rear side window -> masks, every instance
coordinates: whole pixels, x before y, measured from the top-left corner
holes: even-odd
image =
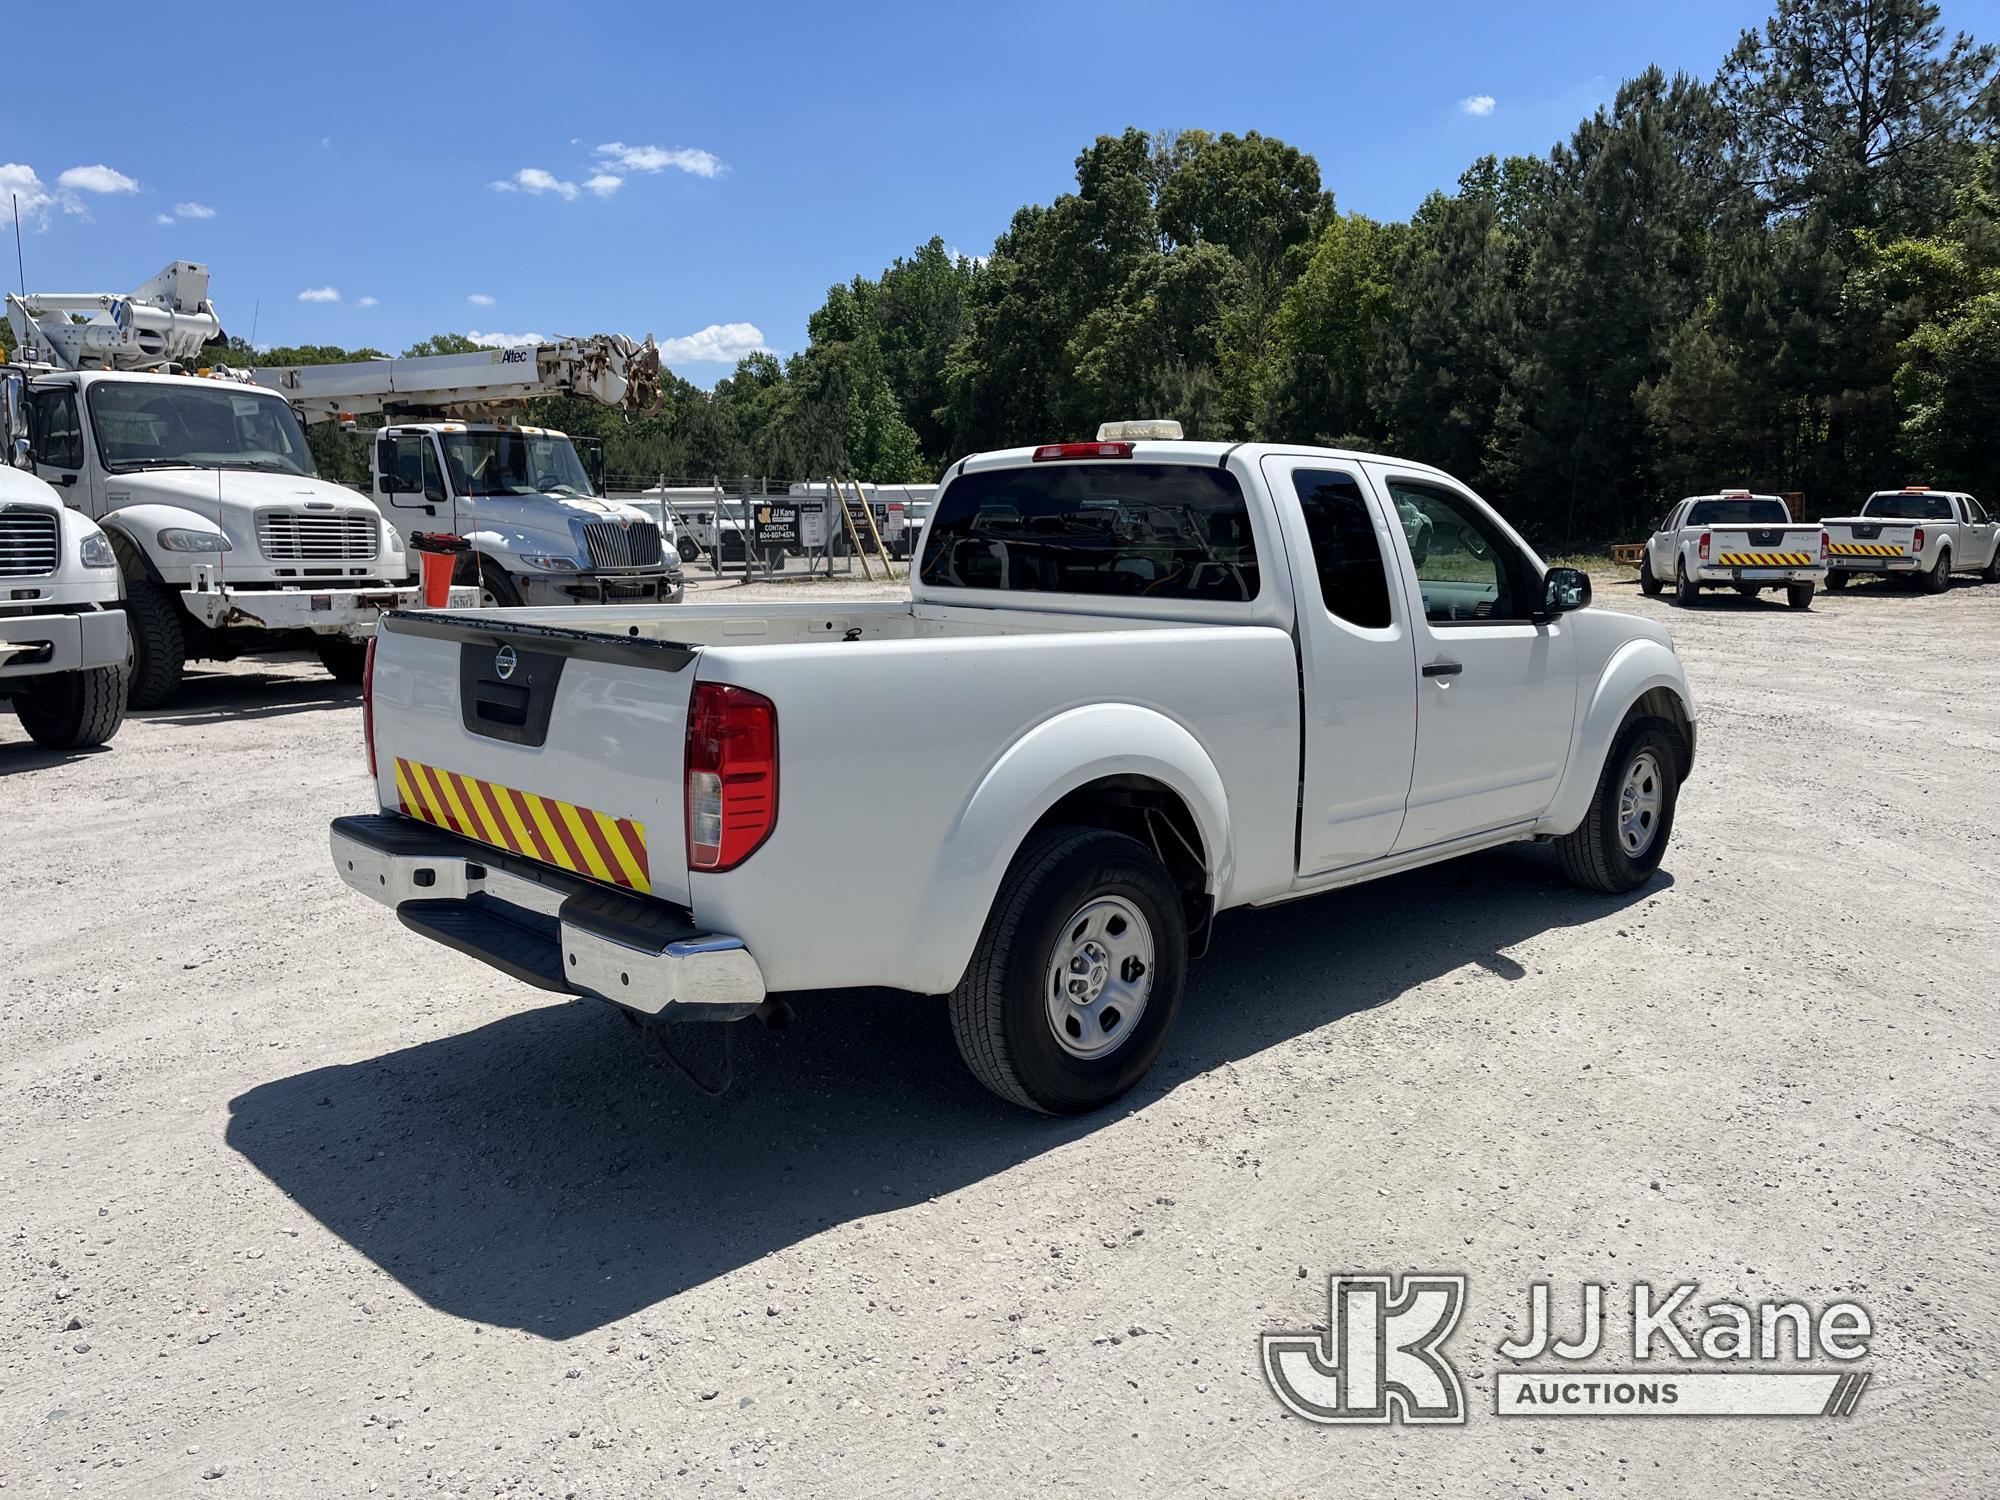
[[[1298,469],[1292,476],[1312,549],[1324,608],[1335,617],[1362,628],[1384,628],[1392,623],[1386,571],[1370,511],[1356,480],[1347,473]]]
[[[1246,601],[1259,594],[1258,562],[1246,502],[1234,475],[1213,467],[1123,462],[1059,463],[965,474],[944,489],[925,531],[920,577],[927,586],[1083,595]]]
[[[1688,525],[1789,525],[1790,513],[1783,501],[1775,499],[1747,498],[1701,500],[1691,507]]]

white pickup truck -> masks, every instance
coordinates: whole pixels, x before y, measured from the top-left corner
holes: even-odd
[[[1819,525],[1795,523],[1782,497],[1755,494],[1745,488],[1680,499],[1660,522],[1641,556],[1640,579],[1644,593],[1655,597],[1671,582],[1678,604],[1693,606],[1704,586],[1727,586],[1750,598],[1767,588],[1784,588],[1791,608],[1808,608],[1818,582],[1827,577],[1827,537]]]
[[[1880,574],[1907,577],[1928,593],[1944,592],[1954,572],[1976,573],[1989,582],[2000,582],[2000,527],[1972,495],[1913,486],[1901,490],[1876,492],[1865,502],[1858,516],[1824,519],[1832,569],[1827,578],[1828,588],[1841,589],[1854,574]]]
[[[1576,882],[1614,893],[1639,886],[1659,865],[1695,749],[1695,719],[1683,667],[1659,624],[1590,608],[1587,574],[1548,566],[1480,499],[1441,471],[1393,459],[1304,447],[1135,439],[1113,426],[1099,440],[980,454],[953,465],[934,504],[907,602],[607,608],[391,614],[375,638],[364,701],[377,811],[334,821],[330,847],[339,876],[415,930],[542,989],[609,999],[645,1021],[743,1018],[784,990],[873,985],[948,996],[952,1026],[970,1069],[1000,1096],[1045,1112],[1083,1112],[1118,1096],[1153,1063],[1218,911],[1287,901],[1515,840],[1552,839]],[[1412,511],[1427,524],[1421,563],[1407,542]]]

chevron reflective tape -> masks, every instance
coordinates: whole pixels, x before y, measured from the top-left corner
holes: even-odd
[[[1829,552],[1834,555],[1846,556],[1897,558],[1908,555],[1903,547],[1876,543],[1844,542],[1830,543]]]
[[[644,823],[397,757],[394,767],[401,809],[407,815],[492,846],[593,879],[643,893],[651,893],[649,860]]]
[[[1803,552],[1723,552],[1717,558],[1718,565],[1732,567],[1806,567],[1812,565],[1813,559],[1810,554]]]

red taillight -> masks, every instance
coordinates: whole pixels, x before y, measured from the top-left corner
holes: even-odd
[[[1033,462],[1091,459],[1129,459],[1133,452],[1133,443],[1124,441],[1092,441],[1063,443],[1044,445],[1034,449]]]
[[[1820,539],[1819,557],[1821,565],[1826,565],[1830,559],[1830,538],[1828,533],[1823,530]]]
[[[686,796],[687,864],[691,870],[726,871],[744,862],[768,837],[775,826],[778,806],[777,721],[774,703],[753,691],[722,683],[697,683],[691,704],[686,743]]]
[[[1711,553],[1712,534],[1708,532],[1703,532],[1699,540],[1698,547],[1698,559],[1705,562],[1709,560]]]
[[[1911,545],[1911,554],[1919,557],[1924,550],[1926,535],[1922,526],[1914,529]]]
[[[371,778],[377,775],[377,762],[373,734],[372,693],[377,637],[371,633],[366,644],[361,684],[362,688],[363,723],[368,767]]]

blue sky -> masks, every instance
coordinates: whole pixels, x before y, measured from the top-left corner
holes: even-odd
[[[485,6],[456,17],[433,7],[299,7],[219,8],[153,53],[158,7],[101,6],[90,29],[116,43],[124,84],[87,89],[94,64],[45,60],[10,86],[0,125],[0,190],[21,191],[29,288],[123,291],[177,257],[207,262],[226,329],[262,343],[370,344],[393,351],[437,330],[500,334],[612,331],[656,334],[680,375],[709,386],[745,347],[795,350],[829,284],[878,269],[935,233],[964,253],[984,253],[1017,206],[1066,191],[1080,146],[1127,125],[1273,133],[1314,154],[1341,208],[1401,217],[1480,153],[1541,152],[1647,63],[1709,76],[1742,28],[1761,22],[1768,6],[1748,0],[1500,5],[1459,0],[1221,5],[1159,0],[1138,5]],[[1946,25],[2000,39],[2000,3],[1947,2]],[[173,85],[163,98],[131,85],[150,54]]]

